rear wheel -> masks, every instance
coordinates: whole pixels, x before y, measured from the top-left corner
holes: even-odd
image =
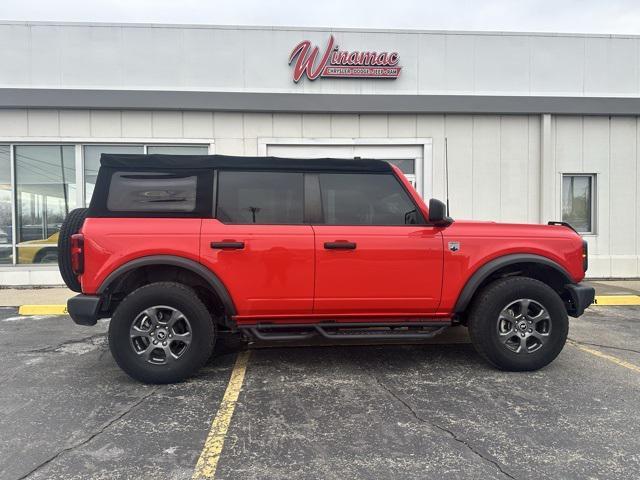
[[[87,216],[88,209],[84,208],[78,208],[69,212],[60,230],[58,240],[57,259],[60,272],[63,279],[68,288],[76,292],[81,292],[81,285],[75,273],[73,272],[71,264],[71,236],[79,232]]]
[[[109,329],[109,343],[111,352],[119,366],[132,377],[146,383],[171,383],[179,381],[191,375],[204,365],[212,353],[215,339],[215,327],[209,312],[193,290],[179,283],[167,282],[158,282],[141,287],[126,297],[114,312]]]
[[[484,289],[473,302],[469,317],[469,331],[472,342],[478,353],[493,365],[501,369],[513,371],[528,371],[542,368],[555,359],[564,346],[568,332],[568,319],[565,307],[558,294],[544,283],[534,279],[522,277],[510,277],[496,281]]]

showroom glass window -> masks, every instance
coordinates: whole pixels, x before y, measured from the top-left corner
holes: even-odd
[[[15,156],[16,206],[16,219],[17,263],[55,263],[57,259],[57,234],[68,212],[76,207],[75,156],[75,147],[71,145],[16,145],[14,148]]]
[[[595,175],[571,175],[563,174],[562,191],[562,220],[568,223],[580,233],[594,233],[594,205]]]
[[[147,154],[160,154],[183,155],[208,155],[208,145],[181,145],[177,146],[165,145],[149,145],[147,148]]]
[[[95,185],[98,172],[100,165],[100,157],[102,153],[127,154],[144,154],[144,145],[84,145],[83,150],[85,183],[85,200],[87,205],[89,204]]]
[[[6,145],[0,145],[0,264],[12,263],[13,259],[12,244],[12,190],[11,185],[10,146]]]

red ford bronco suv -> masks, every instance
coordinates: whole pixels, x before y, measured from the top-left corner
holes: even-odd
[[[109,347],[119,366],[132,377],[148,383],[176,382],[195,372],[209,359],[218,331],[240,332],[247,339],[293,340],[319,336],[336,341],[357,338],[430,338],[450,325],[466,325],[477,352],[497,368],[520,371],[538,369],[550,363],[563,348],[568,332],[568,314],[577,318],[594,299],[594,289],[580,284],[587,269],[587,245],[568,224],[535,225],[451,220],[442,202],[431,199],[428,208],[398,168],[380,160],[296,159],[216,156],[103,155],[90,207],[71,211],[59,235],[59,268],[68,287],[82,293],[68,300],[68,313],[77,324],[94,325],[99,318],[110,318]]]

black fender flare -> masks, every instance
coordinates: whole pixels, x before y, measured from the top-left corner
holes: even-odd
[[[106,293],[111,285],[124,274],[141,267],[155,265],[162,265],[173,266],[186,269],[203,278],[210,286],[220,299],[228,315],[233,316],[237,314],[233,300],[227,289],[219,278],[210,270],[198,262],[183,257],[171,255],[152,255],[138,258],[128,262],[117,268],[109,274],[101,284],[97,291],[99,295]]]
[[[458,298],[454,308],[454,313],[459,314],[465,311],[474,295],[481,284],[485,280],[492,274],[498,270],[507,266],[520,263],[533,263],[550,267],[561,274],[566,284],[573,284],[574,282],[568,272],[560,265],[556,262],[546,257],[533,254],[510,254],[492,260],[486,263],[478,269],[475,272],[467,281]]]

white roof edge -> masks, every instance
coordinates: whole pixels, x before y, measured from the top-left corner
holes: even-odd
[[[0,25],[31,26],[104,27],[143,28],[206,29],[235,30],[313,31],[326,32],[348,32],[406,34],[410,35],[425,34],[468,35],[505,36],[571,37],[588,38],[621,38],[638,39],[640,35],[630,34],[567,33],[557,32],[525,32],[503,31],[474,31],[452,30],[403,29],[362,28],[350,27],[273,26],[247,25],[221,25],[199,24],[182,24],[107,22],[82,22],[60,21],[32,21],[0,20]]]

